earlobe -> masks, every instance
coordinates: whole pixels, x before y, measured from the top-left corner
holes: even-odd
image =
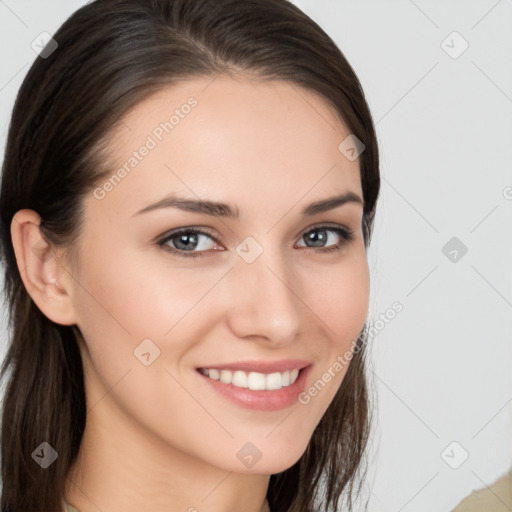
[[[39,214],[33,210],[24,209],[16,212],[11,223],[11,235],[18,268],[26,290],[43,314],[56,323],[63,325],[72,325],[76,323],[76,319],[72,301],[72,290],[68,272],[60,263],[58,254],[42,235],[39,226],[41,220]]]

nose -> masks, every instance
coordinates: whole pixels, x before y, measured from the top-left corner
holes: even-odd
[[[286,345],[294,341],[301,329],[305,317],[304,310],[304,298],[301,297],[300,280],[289,263],[285,261],[278,250],[272,251],[265,249],[261,255],[253,262],[249,263],[239,256],[235,260],[234,267],[228,275],[229,284],[228,291],[231,304],[227,318],[230,327],[234,334],[240,338],[258,339],[275,347]]]

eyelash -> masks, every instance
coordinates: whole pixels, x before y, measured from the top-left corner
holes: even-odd
[[[220,245],[210,233],[197,228],[181,228],[170,233],[163,238],[157,241],[157,245],[167,251],[177,255],[180,257],[191,258],[202,257],[207,251],[186,251],[175,249],[165,244],[176,236],[186,233],[200,234],[210,238],[216,243]],[[305,232],[303,236],[313,231],[320,230],[332,231],[338,234],[343,240],[337,244],[335,244],[324,248],[304,247],[307,249],[311,249],[316,252],[327,253],[340,250],[349,243],[355,239],[354,234],[351,230],[338,226],[320,225],[312,228]]]

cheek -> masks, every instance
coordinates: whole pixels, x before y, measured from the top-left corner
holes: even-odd
[[[76,288],[74,300],[80,327],[87,341],[93,360],[99,364],[108,360],[111,369],[117,368],[119,373],[134,361],[134,351],[143,340],[150,339],[165,353],[168,359],[175,359],[190,346],[190,339],[199,340],[206,335],[211,325],[210,319],[215,311],[208,293],[222,277],[226,270],[202,269],[168,264],[164,256],[154,258],[134,250],[124,252],[116,251],[116,258],[102,257],[99,252],[87,258],[80,275],[80,285]]]
[[[173,415],[178,409],[191,415],[200,415],[201,411],[191,403],[190,410],[182,404],[190,403],[190,396],[174,381],[173,376],[181,380],[181,376],[176,369],[177,364],[196,339],[201,340],[206,334],[200,331],[204,325],[198,325],[198,317],[202,317],[206,332],[211,324],[205,316],[208,312],[208,301],[200,300],[220,277],[211,274],[200,276],[186,269],[164,268],[148,258],[134,254],[118,254],[116,258],[102,258],[99,254],[89,257],[83,267],[74,298],[79,320],[79,327],[85,339],[87,350],[82,353],[90,381],[89,391],[91,404],[99,400],[107,393],[126,412],[132,416],[152,424],[151,428],[164,432],[173,421]],[[150,365],[144,365],[142,354],[149,352]],[[186,433],[177,426],[174,434],[184,437]],[[166,404],[165,412],[161,403]],[[107,402],[102,400],[105,408]]]
[[[347,259],[330,272],[318,272],[315,287],[310,287],[311,308],[317,318],[316,323],[324,331],[324,336],[320,337],[314,352],[319,353],[318,364],[310,378],[311,385],[300,402],[319,421],[343,381],[351,361],[356,341],[364,326],[368,312],[370,285],[368,264],[364,253],[358,253]]]
[[[329,269],[315,272],[315,278],[308,285],[306,294],[312,311],[317,315],[319,325],[323,325],[326,338],[330,340],[333,345],[344,347],[356,338],[362,329],[366,320],[368,311],[370,287],[369,270],[363,248],[363,252],[356,251],[338,264]]]
[[[167,273],[162,267],[162,263],[146,256],[142,252],[138,253],[135,249],[123,251],[116,249],[111,244],[103,249],[104,257],[99,253],[88,256],[81,269],[80,283],[87,293],[82,293],[83,290],[78,289],[77,304],[82,317],[92,313],[99,322],[117,323],[120,328],[124,329],[126,334],[136,339],[139,335],[147,336],[151,334],[160,336],[172,326],[173,320],[184,313],[187,305],[197,299],[196,288],[188,286],[186,273],[171,268]],[[114,253],[116,257],[108,256],[108,252]]]

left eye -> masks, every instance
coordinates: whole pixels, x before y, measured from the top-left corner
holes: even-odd
[[[208,242],[200,242],[202,237],[210,239],[213,243],[213,246],[218,243],[210,234],[202,230],[195,228],[185,228],[171,233],[156,243],[164,249],[179,256],[186,257],[193,257],[202,256],[202,253],[206,252],[213,247],[208,247]],[[305,247],[316,250],[318,252],[328,252],[341,249],[346,244],[354,239],[353,232],[344,227],[322,226],[318,226],[307,231],[301,238],[316,245],[311,246],[307,245]],[[325,233],[330,233],[338,236],[342,241],[325,246],[321,245],[333,238]],[[172,245],[167,245],[169,241]]]
[[[302,238],[305,238],[311,242],[316,243],[321,242],[319,243],[326,242],[329,238],[329,236],[324,234],[329,232],[334,234],[341,238],[342,238],[342,242],[335,243],[328,246],[327,250],[332,250],[336,248],[340,248],[344,243],[349,241],[353,239],[353,233],[344,228],[324,226],[320,226],[314,228],[306,233]],[[312,246],[313,249],[318,247]],[[316,234],[320,232],[320,236]],[[321,245],[320,247],[322,250],[323,248]]]

